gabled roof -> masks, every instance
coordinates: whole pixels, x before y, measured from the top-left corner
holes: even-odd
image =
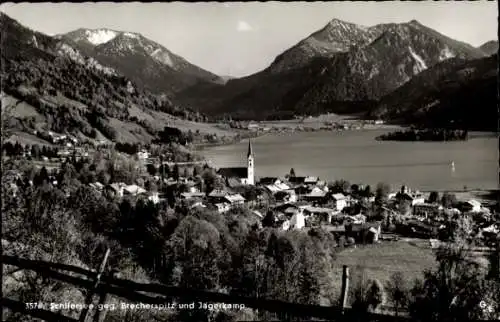
[[[233,195],[229,195],[225,196],[225,199],[229,201],[231,203],[240,202],[244,202],[245,200],[245,198],[239,194],[235,194]]]
[[[260,178],[259,183],[263,185],[271,185],[276,183],[279,179],[276,177],[262,177],[264,178]]]
[[[227,191],[219,190],[214,190],[207,196],[209,197],[222,198],[227,196],[228,194],[228,192]]]
[[[124,192],[126,192],[132,194],[140,194],[148,192],[144,189],[134,184],[135,185],[129,185],[124,187]]]
[[[248,176],[248,169],[245,167],[231,167],[227,168],[220,168],[217,173],[227,178],[247,178]]]
[[[474,207],[481,207],[481,203],[479,201],[472,199],[471,200],[467,200],[469,201],[465,202]]]
[[[305,178],[304,181],[306,183],[315,183],[319,181],[319,178],[317,177],[311,176],[309,176]]]
[[[345,200],[346,198],[343,194],[339,193],[335,194],[333,194],[332,197],[336,200]]]
[[[200,192],[183,192],[185,193],[181,193],[181,197],[187,199],[196,198],[200,198],[204,197],[205,194]]]
[[[123,183],[114,183],[110,184],[105,187],[110,188],[113,190],[117,192],[124,188],[125,186],[125,184]]]
[[[273,193],[276,193],[280,191],[280,189],[274,185],[267,185],[265,186],[271,193],[275,194]]]
[[[290,189],[290,187],[284,183],[279,183],[274,185],[280,190],[286,190]]]
[[[326,196],[327,194],[326,192],[318,188],[314,188],[310,193],[305,196],[308,197],[315,197],[322,198]]]
[[[304,210],[305,211],[312,213],[335,213],[335,211],[334,209],[326,208],[315,207],[309,206],[310,207],[305,207]]]

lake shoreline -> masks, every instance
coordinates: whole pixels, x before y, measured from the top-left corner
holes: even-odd
[[[363,183],[373,186],[380,182],[387,182],[396,187],[404,185],[423,191],[463,191],[464,186],[470,187],[466,190],[498,190],[498,171],[497,142],[496,135],[471,132],[469,140],[457,142],[410,142],[377,141],[373,138],[385,132],[385,129],[369,130],[362,130],[301,132],[281,134],[269,133],[259,136],[253,142],[257,177],[282,177],[293,168],[300,176],[318,176],[323,180],[332,181],[342,178],[352,183]],[[247,141],[241,143],[205,148],[199,153],[217,167],[241,166],[246,164]],[[449,165],[454,161],[455,171]]]

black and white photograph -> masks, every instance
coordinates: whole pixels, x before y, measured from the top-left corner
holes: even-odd
[[[109,322],[367,321],[416,322],[500,321],[500,247],[498,2],[474,1],[179,2],[8,2],[0,4],[0,25],[2,321]]]

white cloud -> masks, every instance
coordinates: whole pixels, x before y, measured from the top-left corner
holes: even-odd
[[[253,30],[253,28],[245,21],[238,21],[237,30],[242,32],[249,31]]]

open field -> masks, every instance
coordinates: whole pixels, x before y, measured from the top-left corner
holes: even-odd
[[[385,284],[395,272],[402,272],[408,282],[413,283],[414,278],[422,278],[422,274],[425,269],[432,268],[436,265],[435,257],[429,246],[429,240],[411,240],[402,240],[395,242],[382,242],[379,244],[357,246],[356,248],[347,248],[337,254],[335,262],[335,270],[331,277],[334,281],[335,289],[335,293],[340,295],[342,276],[342,266],[346,265],[350,268],[351,284],[351,289],[358,275],[364,269],[368,279],[376,279]]]

